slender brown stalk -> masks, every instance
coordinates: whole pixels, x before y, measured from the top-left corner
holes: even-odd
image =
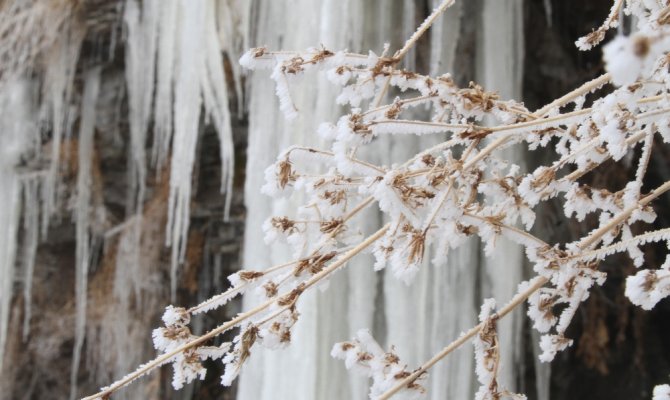
[[[394,58],[398,60],[402,59],[404,56],[411,48],[416,42],[430,27],[441,14],[448,8],[453,5],[455,0],[444,0],[431,14],[419,27],[414,33],[406,42],[404,46],[394,54]]]
[[[198,346],[236,326],[242,322],[265,310],[273,304],[276,300],[272,299],[246,312],[240,314],[231,320],[201,336],[169,352],[157,357],[134,372],[119,380],[100,392],[84,398],[81,400],[91,400],[106,397],[140,377],[167,362],[175,356],[184,351]],[[305,282],[305,289],[313,286],[326,277],[344,265],[352,258],[364,250],[377,240],[383,236],[389,228],[389,224],[387,224],[380,229],[365,240],[347,252],[340,258],[335,261]]]

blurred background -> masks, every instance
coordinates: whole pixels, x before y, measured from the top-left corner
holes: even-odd
[[[299,198],[274,202],[260,193],[264,171],[281,150],[293,144],[324,146],[315,131],[320,122],[333,121],[346,110],[335,104],[337,89],[322,77],[310,76],[290,87],[300,117],[288,124],[282,117],[267,70],[248,74],[236,62],[246,49],[264,45],[271,49],[302,50],[312,47],[381,53],[386,42],[394,52],[440,1],[417,0],[0,0],[0,385],[0,399],[66,399],[90,395],[155,356],[150,334],[168,304],[189,307],[226,289],[228,275],[240,268],[263,269],[290,259],[285,247],[263,245],[261,225],[270,215],[285,215],[301,203]],[[475,240],[442,259],[427,263],[411,287],[373,270],[371,256],[363,255],[331,281],[328,291],[310,294],[298,304],[302,315],[288,349],[277,351],[255,349],[239,380],[230,389],[220,386],[221,362],[208,362],[208,377],[177,392],[170,387],[172,367],[164,367],[112,396],[121,399],[366,399],[368,384],[329,356],[332,345],[367,327],[386,348],[393,344],[410,367],[418,366],[475,323],[481,299],[492,296],[505,303],[532,271],[519,248],[502,242],[493,258],[485,258]],[[603,72],[600,49],[579,53],[573,41],[601,25],[612,3],[608,0],[461,0],[451,7],[406,57],[401,67],[436,76],[448,72],[461,87],[473,80],[506,99],[515,98],[534,110]],[[609,279],[582,306],[567,334],[575,343],[550,365],[538,363],[537,337],[520,309],[500,324],[503,385],[532,399],[650,399],[653,385],[670,382],[670,304],[666,298],[651,312],[633,306],[623,295],[623,280],[635,269],[627,256],[616,256],[601,264]],[[477,388],[472,349],[468,344],[431,369],[427,399],[468,399]],[[570,241],[588,231],[595,221],[568,221],[559,202],[542,206],[533,232],[550,243]],[[381,139],[361,155],[370,161],[389,164],[406,158],[445,137]],[[596,187],[619,189],[635,174],[626,160],[584,177]],[[252,304],[245,299],[193,320],[193,332],[203,333]],[[670,148],[658,142],[645,188],[670,179]],[[528,168],[550,159],[551,153],[508,150],[504,156]],[[657,204],[658,226],[670,226],[667,194]],[[370,232],[381,223],[381,214],[369,211],[358,223]],[[650,246],[645,255],[648,264],[659,265],[665,258],[662,248]],[[620,33],[626,33],[632,21],[624,20]]]

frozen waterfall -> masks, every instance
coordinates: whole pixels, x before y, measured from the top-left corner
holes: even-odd
[[[333,343],[348,339],[360,328],[370,328],[377,339],[388,346],[395,345],[400,356],[412,368],[419,365],[475,323],[481,299],[493,296],[501,303],[511,298],[522,278],[523,252],[515,246],[500,245],[492,258],[485,258],[475,240],[449,253],[449,259],[426,262],[412,285],[407,286],[389,275],[373,272],[370,255],[361,255],[334,278],[325,292],[311,294],[300,303],[301,320],[296,327],[291,346],[284,350],[256,352],[241,374],[238,399],[245,400],[289,398],[296,399],[367,399],[367,383],[357,376],[348,374],[342,365],[331,360],[328,354]],[[247,266],[270,266],[288,260],[290,255],[284,247],[275,245],[268,251],[260,241],[262,223],[269,215],[282,215],[298,205],[298,199],[276,201],[260,194],[264,170],[282,149],[292,144],[319,145],[316,129],[320,122],[333,121],[342,110],[334,102],[334,87],[322,78],[310,77],[291,88],[291,94],[299,112],[299,117],[290,122],[285,121],[273,92],[273,85],[264,73],[255,73],[250,80],[250,106],[249,150],[245,196],[248,208],[244,261]],[[322,44],[331,49],[347,49],[358,52],[374,51],[380,53],[386,41],[395,49],[412,33],[421,16],[416,16],[417,7],[414,1],[297,1],[287,8],[275,1],[258,1],[251,13],[257,19],[250,21],[249,46],[267,45],[271,49],[301,50]],[[462,27],[475,23],[482,27],[476,33],[476,73],[471,78],[507,98],[520,98],[523,58],[522,1],[486,0],[477,11],[459,1],[432,27],[429,60],[419,60],[413,50],[404,62],[409,67],[428,62],[431,73],[446,73],[468,65],[457,52],[461,32],[472,32]],[[471,347],[465,346],[434,367],[427,387],[430,399],[472,398],[475,389],[474,358]],[[502,361],[501,380],[512,391],[517,384],[522,314],[518,312],[501,324]],[[436,142],[438,138],[394,138],[379,141],[373,149],[366,149],[363,157],[386,164],[403,159]],[[381,224],[381,215],[370,212],[358,221],[369,233]],[[514,150],[508,150],[508,157],[519,160]]]

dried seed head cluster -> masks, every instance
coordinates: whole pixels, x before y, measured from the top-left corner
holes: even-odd
[[[373,383],[370,390],[370,398],[377,398],[401,380],[410,376],[412,371],[407,371],[407,365],[403,364],[393,348],[386,352],[374,339],[368,330],[359,330],[353,340],[335,344],[331,352],[332,357],[344,360],[347,369],[351,369],[372,378]],[[411,399],[421,397],[426,391],[422,384],[427,378],[427,374],[421,374],[418,378],[407,384],[403,390],[404,398]]]
[[[300,296],[322,283],[357,254],[371,248],[377,270],[389,266],[394,276],[409,284],[420,268],[428,268],[428,255],[444,260],[450,250],[463,244],[468,237],[478,236],[489,255],[501,236],[523,247],[537,276],[520,284],[517,295],[494,315],[494,302],[485,302],[479,324],[456,341],[460,345],[474,336],[480,388],[479,399],[523,398],[500,389],[496,376],[499,358],[496,321],[528,299],[528,315],[541,335],[542,361],[550,361],[573,342],[565,334],[580,304],[585,301],[594,285],[602,285],[608,276],[597,268],[600,261],[615,253],[628,253],[638,269],[645,261],[640,246],[651,242],[670,242],[670,226],[634,236],[632,224],[650,224],[657,220],[651,202],[670,189],[670,181],[654,189],[642,188],[654,145],[670,142],[670,73],[667,67],[670,39],[666,8],[653,1],[617,0],[602,27],[576,42],[584,50],[602,41],[606,30],[616,26],[621,11],[634,16],[638,26],[629,37],[618,36],[603,48],[607,72],[534,113],[514,100],[505,100],[476,84],[460,89],[448,75],[432,77],[396,68],[406,48],[392,56],[355,54],[321,48],[298,52],[276,52],[263,48],[250,49],[239,61],[246,69],[271,69],[281,109],[289,120],[299,114],[290,97],[289,84],[310,71],[324,71],[330,82],[343,87],[336,101],[351,108],[346,115],[318,127],[318,134],[330,144],[330,149],[291,147],[278,155],[277,162],[266,170],[263,192],[274,197],[289,196],[297,190],[307,200],[292,215],[271,217],[264,225],[267,241],[284,240],[294,249],[295,261],[269,268],[263,272],[243,271],[231,276],[232,289],[187,311],[168,308],[165,327],[154,332],[158,348],[166,353],[163,360],[174,362],[177,385],[200,374],[197,361],[204,341],[238,326],[241,330],[223,361],[227,365],[223,383],[229,385],[257,343],[273,348],[289,342],[291,329],[298,319]],[[392,350],[385,353],[368,332],[362,330],[353,341],[337,344],[331,354],[374,378],[370,397],[386,399],[400,391],[411,397],[422,394],[426,367],[408,371]],[[562,199],[565,217],[581,220],[592,214],[592,232],[566,243],[549,244],[530,233],[537,205],[552,199]],[[450,139],[390,167],[358,156],[358,149],[386,135],[425,135],[450,133]],[[196,340],[187,329],[184,315],[206,312],[243,293],[260,297],[261,304]],[[670,294],[670,260],[659,269],[644,269],[627,279],[626,295],[636,304],[649,309]],[[636,166],[636,178],[620,189],[586,185],[581,178],[610,160],[618,163],[624,159]],[[493,151],[513,146],[535,149],[545,146],[556,154],[552,161],[528,172]],[[373,204],[385,214],[388,223],[371,236],[363,237],[354,217]],[[430,117],[422,120],[402,119],[417,105],[430,109]],[[389,90],[400,94],[392,102],[381,104]],[[427,21],[431,21],[454,0],[446,0]],[[454,343],[437,356],[439,360],[457,347]],[[595,90],[612,83],[607,95]],[[591,106],[583,108],[587,97]]]
[[[473,341],[475,351],[476,369],[478,380],[481,386],[475,395],[475,400],[499,400],[505,398],[510,398],[516,400],[526,400],[526,396],[510,392],[502,388],[499,384],[497,375],[499,370],[500,362],[500,352],[497,328],[497,324],[498,316],[495,312],[495,299],[488,299],[483,302],[479,318],[481,323],[481,328]]]

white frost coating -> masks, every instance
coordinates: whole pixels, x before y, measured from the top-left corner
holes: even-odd
[[[286,119],[291,120],[295,119],[298,115],[298,111],[291,97],[289,86],[288,77],[282,70],[281,64],[278,64],[273,70],[271,77],[275,82],[275,91],[280,103],[280,110],[283,112]]]
[[[77,395],[77,378],[82,348],[85,335],[87,300],[88,272],[91,255],[90,250],[90,228],[92,171],[93,141],[95,126],[96,105],[100,84],[100,68],[96,67],[85,74],[84,92],[82,98],[82,105],[78,143],[78,165],[76,211],[76,236],[75,297],[76,305],[75,328],[75,339],[73,361],[70,379],[70,398],[74,399]]]
[[[559,351],[561,351],[572,345],[573,341],[571,339],[567,339],[561,335],[543,335],[540,342],[540,348],[542,352],[539,357],[539,360],[546,363],[551,362]]]
[[[670,295],[670,258],[669,256],[659,270],[642,270],[633,275],[627,277],[626,282],[625,295],[629,298],[632,303],[641,307],[646,310],[650,310],[662,299]]]
[[[346,368],[372,378],[373,382],[370,391],[369,397],[373,400],[377,399],[387,391],[396,385],[404,374],[409,373],[407,364],[403,363],[397,355],[393,346],[386,353],[373,337],[367,329],[362,329],[357,332],[356,337],[351,341],[334,344],[330,354],[334,358],[344,360]],[[398,398],[410,400],[424,398],[425,390],[422,385],[427,378],[427,374],[422,374],[411,388],[405,388],[398,393]]]
[[[629,37],[620,35],[603,47],[603,57],[606,64],[606,69],[612,76],[612,82],[619,86],[631,84],[636,80],[641,71],[642,65],[642,60],[633,53],[634,41]]]
[[[0,117],[0,188],[0,205],[0,265],[0,369],[2,368],[10,313],[10,308],[13,291],[17,236],[20,212],[20,185],[19,178],[14,168],[26,146],[26,142],[30,137],[31,106],[29,94],[29,87],[25,81],[17,80],[3,84],[0,93],[0,107],[3,111]]]
[[[466,129],[447,124],[433,123],[421,121],[390,120],[388,121],[380,121],[370,125],[370,129],[374,135],[385,134],[408,134],[419,135],[459,131],[462,131]]]
[[[497,392],[491,393],[489,391],[492,386],[497,389],[496,377],[498,369],[497,360],[489,353],[499,351],[497,345],[497,333],[495,330],[495,320],[488,321],[495,312],[496,304],[495,299],[484,299],[479,317],[479,321],[484,324],[488,334],[496,335],[492,337],[482,338],[482,330],[473,340],[473,344],[475,349],[476,371],[478,380],[481,385],[478,391],[475,395],[475,400],[492,400]],[[489,333],[490,325],[494,325]]]
[[[659,385],[654,388],[653,392],[653,396],[652,400],[670,400],[670,385],[666,384],[662,384],[664,385]]]

